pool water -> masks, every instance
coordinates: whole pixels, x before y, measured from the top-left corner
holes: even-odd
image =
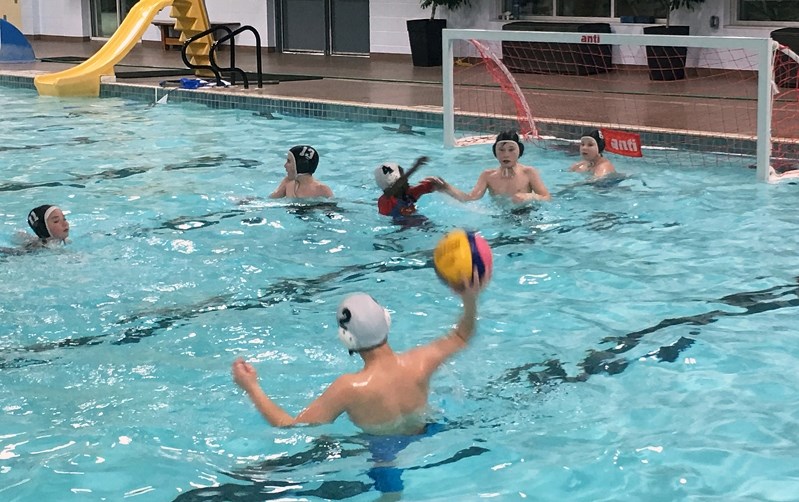
[[[335,309],[345,294],[366,290],[393,312],[391,346],[402,351],[445,334],[461,313],[458,298],[434,277],[430,250],[444,233],[456,227],[479,229],[494,249],[494,277],[481,298],[478,332],[470,348],[447,363],[433,380],[431,401],[445,430],[410,443],[397,454],[393,466],[402,470],[405,500],[794,500],[799,490],[797,456],[799,333],[799,257],[796,252],[799,194],[794,184],[760,185],[751,170],[681,168],[681,152],[648,152],[650,163],[613,158],[626,179],[611,187],[568,187],[582,176],[566,171],[575,155],[529,147],[522,160],[539,168],[554,197],[552,202],[519,209],[488,198],[464,205],[437,193],[423,197],[417,205],[427,224],[402,227],[377,213],[373,169],[386,160],[408,166],[421,154],[432,159],[420,174],[441,176],[466,191],[493,161],[489,145],[443,150],[440,129],[410,136],[385,131],[380,124],[346,123],[286,117],[271,121],[246,111],[213,111],[200,106],[155,105],[117,99],[77,100],[40,98],[28,91],[1,89],[0,247],[16,247],[28,210],[44,202],[62,206],[72,226],[69,245],[23,255],[0,256],[0,500],[373,500],[379,495],[367,474],[373,466],[365,437],[343,417],[331,425],[282,429],[270,428],[230,378],[230,363],[240,356],[255,364],[266,392],[291,413],[297,413],[340,374],[360,368],[336,339]],[[282,177],[287,148],[304,142],[316,146],[322,158],[316,175],[337,194],[332,203],[309,204],[267,199]]]

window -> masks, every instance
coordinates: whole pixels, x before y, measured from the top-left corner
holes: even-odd
[[[775,22],[782,23],[799,23],[799,1],[795,0],[737,0],[737,17],[738,21],[751,22],[764,22],[772,26]]]
[[[612,17],[631,16],[651,16],[664,19],[668,17],[668,10],[662,1],[656,0],[615,0],[615,11]]]
[[[611,17],[610,0],[578,0],[564,1],[562,0],[557,2],[557,9],[556,11],[558,16],[573,17]]]
[[[648,16],[662,19],[667,17],[667,9],[661,0],[503,0],[503,11],[511,13],[515,18],[544,16],[617,18],[623,16]]]
[[[139,0],[92,0],[91,4],[92,20],[92,35],[98,37],[107,38],[112,36],[130,10]]]

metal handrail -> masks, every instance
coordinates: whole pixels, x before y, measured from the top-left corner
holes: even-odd
[[[211,28],[195,35],[186,40],[183,45],[181,51],[181,56],[183,61],[187,68],[195,70],[208,70],[214,73],[216,80],[216,86],[222,86],[222,80],[219,68],[214,65],[196,65],[190,62],[186,52],[189,45],[199,39],[210,35],[218,29],[224,28],[230,31],[228,27],[217,27]]]
[[[243,78],[245,88],[248,88],[248,79],[245,72],[240,69],[235,67],[235,36],[244,31],[249,31],[254,35],[256,42],[256,63],[258,88],[263,88],[261,46],[261,39],[260,35],[256,29],[249,25],[245,25],[231,31],[227,26],[221,26],[218,28],[224,28],[227,34],[220,38],[211,48],[209,59],[212,65],[217,66],[221,71],[240,72]],[[230,68],[222,68],[216,65],[216,50],[219,45],[230,39]]]

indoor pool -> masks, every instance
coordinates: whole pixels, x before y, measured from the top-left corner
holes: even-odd
[[[798,186],[757,184],[752,170],[683,168],[680,152],[646,152],[650,162],[613,158],[626,179],[612,187],[569,186],[583,178],[566,170],[577,153],[529,147],[521,162],[537,166],[554,196],[552,202],[519,209],[489,198],[463,205],[442,194],[425,195],[417,206],[426,223],[401,227],[377,213],[373,169],[386,160],[408,167],[418,155],[431,157],[419,175],[438,175],[469,190],[482,169],[495,165],[490,145],[443,150],[441,130],[427,129],[424,136],[396,134],[376,124],[260,116],[242,110],[214,111],[201,106],[155,105],[119,99],[77,100],[39,98],[34,92],[1,88],[0,247],[16,248],[29,210],[45,202],[63,207],[72,226],[68,246],[0,257],[0,501],[119,500],[375,500],[379,495],[367,474],[373,463],[359,431],[344,416],[332,425],[286,429],[270,428],[231,379],[230,365],[237,356],[254,363],[266,391],[291,413],[297,413],[339,375],[361,367],[338,341],[335,309],[347,293],[367,291],[392,311],[391,346],[402,351],[443,335],[460,316],[460,299],[438,281],[431,264],[432,247],[443,234],[457,226],[480,230],[494,249],[494,276],[480,300],[478,331],[471,346],[448,363],[433,379],[431,401],[444,430],[402,448],[392,466],[403,470],[404,500],[795,500],[799,491],[799,379],[799,332]],[[308,142],[322,155],[317,174],[337,195],[331,203],[303,203],[267,199],[282,178],[287,148]]]

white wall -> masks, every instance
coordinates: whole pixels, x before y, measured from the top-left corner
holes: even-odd
[[[261,38],[261,42],[262,46],[266,46],[266,40],[268,39],[267,26],[267,4],[266,0],[251,0],[247,1],[239,0],[206,0],[206,5],[210,20],[216,22],[238,22],[242,25],[250,25],[258,31]],[[246,45],[255,45],[255,39],[253,35],[249,33],[243,33],[237,37],[237,44]]]
[[[420,9],[419,0],[370,0],[370,52],[375,53],[389,53],[410,54],[410,48],[406,24],[406,19],[430,18],[430,11]]]
[[[89,36],[91,28],[89,20],[89,0],[26,0],[21,3],[23,21],[21,29],[25,34],[77,37]],[[421,9],[419,0],[370,0],[370,40],[372,53],[386,53],[409,54],[410,50],[405,19],[429,18],[431,11]],[[730,7],[729,0],[708,0],[693,11],[682,10],[672,13],[672,23],[677,24],[689,24],[692,34],[701,35],[751,36],[759,37],[768,36],[773,28],[743,27],[729,26]],[[275,46],[274,19],[274,5],[276,0],[205,0],[211,21],[227,21],[253,25],[259,32],[264,46]],[[472,7],[450,12],[445,9],[438,9],[436,17],[448,19],[448,28],[500,29],[504,22],[498,20],[500,0],[472,0]],[[639,29],[641,25],[623,25],[613,21],[612,26],[620,32]],[[160,34],[154,26],[145,33],[144,40],[160,40]],[[709,27],[709,18],[714,15],[721,18],[721,28],[714,30]],[[254,45],[254,38],[249,34],[241,34],[238,42],[245,45]],[[169,7],[158,15],[157,19],[169,19]]]
[[[267,0],[234,1],[226,0],[206,0],[206,8],[211,22],[237,22],[243,25],[253,26],[259,33],[262,47],[267,47],[270,34],[267,29]],[[255,46],[255,38],[250,32],[244,32],[236,37],[237,45]],[[142,38],[145,40],[160,41],[160,31],[155,27],[150,27]],[[156,20],[170,20],[171,7],[167,7],[156,16]],[[222,36],[224,32],[219,31],[216,36]]]
[[[27,0],[21,2],[23,25],[20,29],[25,35],[44,35],[74,37],[90,36],[90,26],[85,22],[89,20],[87,0]]]
[[[41,28],[39,20],[39,5],[38,0],[30,0],[21,4],[22,26],[17,27],[26,35],[37,35],[41,33]]]
[[[430,18],[432,12],[428,9],[421,9],[419,0],[370,0],[370,44],[372,53],[410,54],[410,47],[406,24],[406,19],[415,19]],[[452,12],[442,8],[437,9],[435,18],[447,20],[447,27],[452,28],[501,29],[502,23],[497,20],[500,2],[496,0],[473,0],[470,8],[465,7]]]

